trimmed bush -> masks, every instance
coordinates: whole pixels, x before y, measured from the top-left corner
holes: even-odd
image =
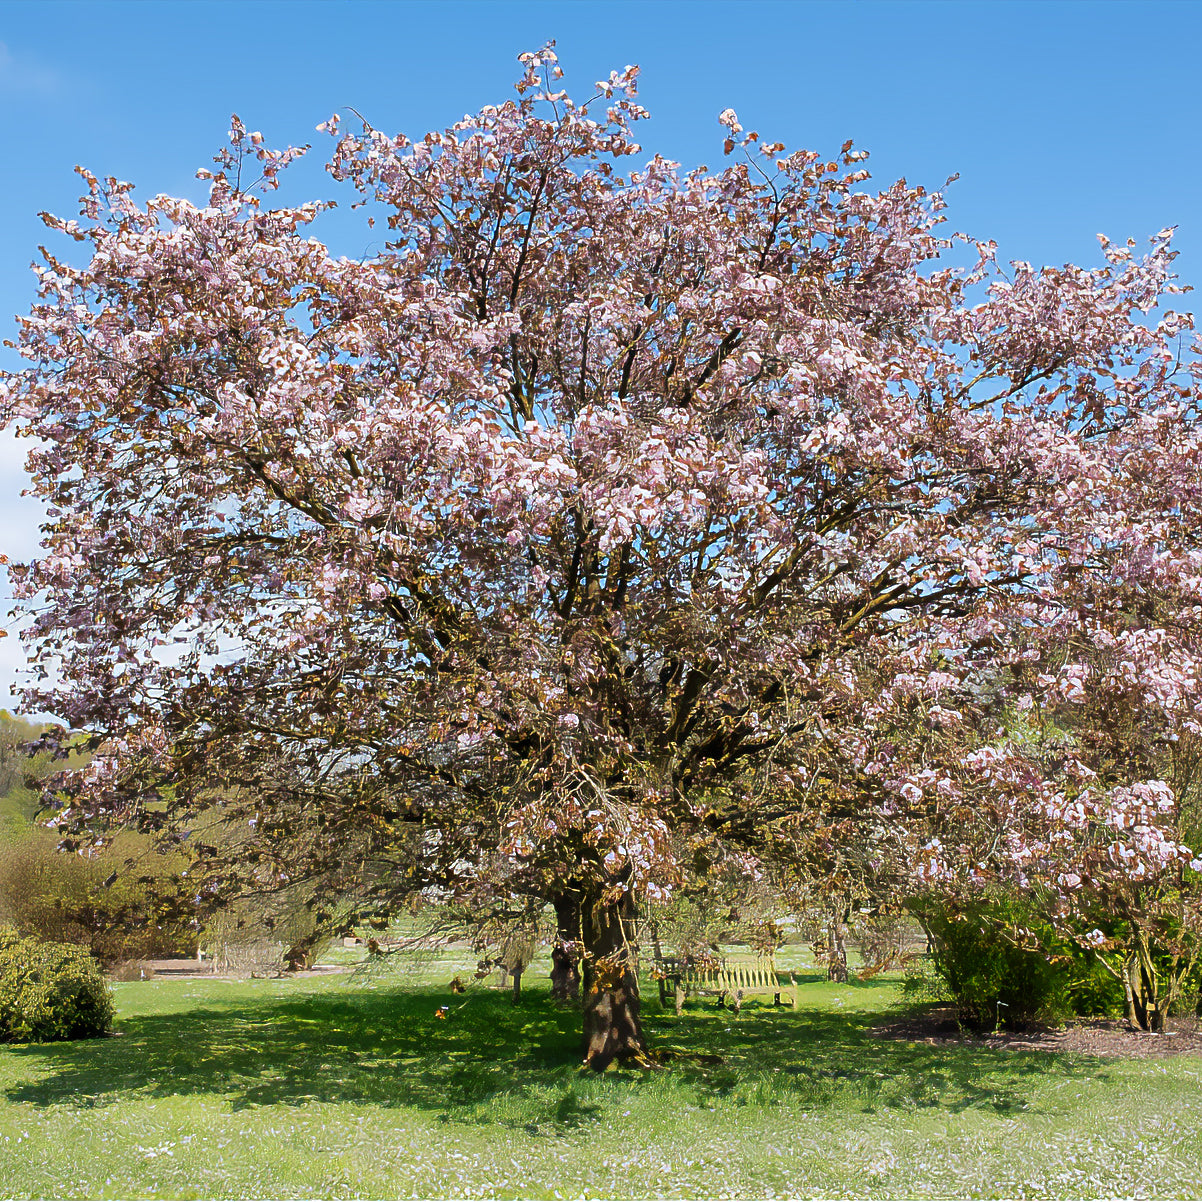
[[[114,1016],[110,991],[91,955],[79,947],[27,938],[21,939],[12,930],[0,930],[0,1039],[12,1042],[45,1042],[96,1037],[107,1033]]]

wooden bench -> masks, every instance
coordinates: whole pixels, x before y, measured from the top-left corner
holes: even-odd
[[[798,1003],[797,985],[794,974],[789,972],[789,985],[782,984],[772,955],[736,954],[719,958],[715,964],[708,966],[696,964],[687,959],[665,958],[656,961],[655,970],[658,981],[661,1004],[666,1006],[669,987],[674,995],[676,1014],[681,1014],[687,994],[716,994],[722,1003],[730,996],[735,1012],[739,1012],[746,996],[773,995],[775,1003],[780,1006],[782,995],[788,996],[795,1011]]]

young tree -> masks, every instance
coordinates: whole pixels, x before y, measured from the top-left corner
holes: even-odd
[[[39,781],[56,768],[52,754],[38,748],[39,741],[46,732],[44,726],[23,721],[0,709],[0,832],[8,822],[19,831],[34,820],[41,803]]]
[[[1009,866],[1024,885],[1033,884],[1058,932],[1088,951],[1124,987],[1127,1019],[1134,1028],[1159,1032],[1189,986],[1202,954],[1202,861],[1193,856],[1202,832],[1198,773],[1202,770],[1202,697],[1194,668],[1200,644],[1193,583],[1149,580],[1138,594],[1113,607],[1110,621],[1084,628],[1064,643],[1052,660],[1027,669],[1046,688],[1041,704],[1013,717],[1011,767],[1036,761],[1038,775],[1058,786],[1033,796],[1004,786],[996,793],[1025,834],[1025,862]],[[1146,657],[1144,647],[1171,645],[1171,656]]]
[[[102,753],[76,780],[65,822],[85,832],[111,818],[188,835],[202,896],[307,883],[380,901],[429,883],[544,897],[554,903],[563,939],[582,944],[587,1062],[644,1056],[631,923],[639,898],[661,896],[677,880],[677,833],[701,826],[747,848],[812,825],[915,864],[918,832],[956,823],[960,778],[923,762],[920,741],[889,734],[911,698],[923,697],[937,726],[989,713],[977,679],[1020,653],[997,634],[1015,620],[1050,640],[1079,610],[1094,575],[1132,571],[1131,547],[1156,545],[1179,570],[1194,493],[1128,496],[1131,481],[1172,440],[1183,465],[1193,444],[1193,381],[1175,354],[1184,316],[1147,328],[1140,316],[1172,289],[1167,231],[1142,261],[1111,245],[1101,270],[999,268],[987,243],[968,273],[939,265],[943,198],[900,182],[874,195],[850,142],[834,160],[764,142],[725,110],[727,168],[687,170],[657,155],[635,170],[636,68],[612,75],[584,105],[568,97],[551,47],[525,57],[517,98],[414,141],[366,127],[336,139],[330,167],[391,230],[378,254],[337,259],[306,230],[326,206],[268,207],[262,198],[299,151],[273,152],[236,120],[204,206],[161,195],[137,205],[128,184],[87,174],[81,221],[46,220],[89,252],[81,267],[48,253],[19,345],[32,366],[5,381],[8,410],[31,436],[34,486],[52,507],[40,560],[17,574],[38,683],[26,701],[92,733]],[[239,789],[217,812],[240,839],[207,842],[197,826],[224,785]]]

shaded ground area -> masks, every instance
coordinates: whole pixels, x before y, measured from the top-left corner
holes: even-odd
[[[1202,1032],[1197,1019],[1184,1017],[1170,1020],[1169,1029],[1159,1035],[1133,1030],[1123,1021],[1103,1019],[1079,1020],[1061,1029],[1046,1028],[978,1034],[962,1031],[951,1007],[945,1007],[883,1023],[873,1028],[873,1033],[881,1039],[917,1042],[930,1046],[957,1046],[1028,1052],[1071,1053],[1094,1057],[1155,1059],[1184,1055],[1202,1056]]]
[[[494,991],[475,990],[464,999],[437,987],[405,989],[351,987],[292,994],[207,999],[186,1010],[121,1018],[119,1039],[11,1048],[9,1055],[32,1058],[51,1071],[8,1092],[9,1100],[44,1105],[87,1099],[100,1106],[123,1097],[219,1093],[233,1106],[348,1102],[424,1108],[451,1116],[508,1095],[521,1099],[552,1077],[566,1080],[579,1074],[580,1013],[534,993],[518,1007]],[[953,1111],[982,1106],[994,1112],[1021,1108],[1027,1100],[1027,1079],[1055,1074],[1098,1076],[1098,1070],[1062,1058],[1034,1055],[1000,1061],[991,1045],[960,1040],[932,1046],[879,1038],[871,1013],[747,1006],[738,1017],[715,1005],[691,1006],[680,1018],[650,1003],[645,1017],[654,1044],[674,1054],[664,1075],[698,1103],[746,1092],[809,1106],[828,1104],[835,1096],[849,1094],[868,1106],[939,1105]],[[572,1119],[557,1112],[548,1118],[554,1127]]]

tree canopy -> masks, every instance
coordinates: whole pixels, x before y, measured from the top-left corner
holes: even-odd
[[[114,817],[186,842],[200,898],[306,883],[317,903],[349,892],[380,906],[418,887],[546,897],[586,954],[585,1023],[590,1063],[643,1053],[628,926],[637,898],[668,893],[701,840],[744,854],[815,856],[909,878],[1053,871],[1079,803],[1117,830],[1107,865],[1158,873],[1191,857],[1155,819],[1174,796],[1137,761],[1099,768],[1086,743],[1043,758],[1012,736],[1014,713],[1075,704],[1104,657],[1113,694],[1137,697],[1164,734],[1197,720],[1199,438],[1191,318],[1172,311],[1171,230],[1156,235],[1147,254],[1104,241],[1102,266],[1035,269],[945,229],[943,196],[903,182],[868,191],[864,151],[785,151],[723,113],[725,167],[688,169],[657,154],[638,166],[636,68],[616,73],[576,104],[550,47],[526,56],[516,98],[416,140],[329,120],[331,176],[389,230],[378,253],[336,258],[309,231],[329,202],[272,207],[272,193],[298,149],[275,152],[236,118],[204,206],[160,194],[139,205],[130,184],[89,174],[79,220],[45,219],[87,252],[80,265],[48,251],[19,347],[31,366],[4,379],[2,404],[32,445],[33,486],[51,507],[40,559],[15,573],[36,672],[26,703],[91,733],[99,755],[73,779],[64,825],[89,834]],[[971,817],[989,824],[989,840],[968,840]]]

